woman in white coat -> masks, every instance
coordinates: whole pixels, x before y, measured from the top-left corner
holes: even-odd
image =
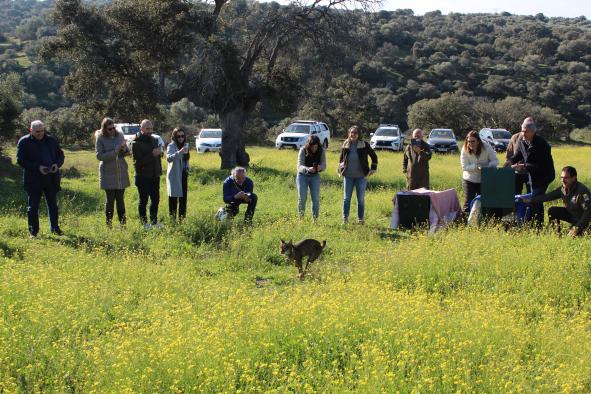
[[[470,203],[475,197],[481,193],[481,169],[487,167],[496,167],[499,163],[495,152],[489,144],[481,140],[478,132],[474,131],[470,131],[466,137],[461,152],[460,159],[463,172],[462,177],[462,185],[465,198],[463,209],[464,213],[468,216],[470,209]]]
[[[172,131],[171,138],[171,142],[168,144],[166,157],[168,165],[166,181],[169,200],[169,213],[172,220],[177,220],[177,206],[178,208],[178,218],[181,222],[186,216],[189,163],[189,145],[186,141],[186,134],[184,128],[176,128]]]

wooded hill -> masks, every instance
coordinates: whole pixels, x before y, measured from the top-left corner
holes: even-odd
[[[441,14],[438,10],[418,17],[410,10],[364,12],[328,9],[318,28],[301,39],[280,41],[280,29],[268,32],[271,43],[284,46],[275,58],[272,73],[263,72],[270,61],[268,56],[256,57],[248,83],[256,98],[246,112],[245,134],[250,142],[263,141],[295,117],[316,118],[326,122],[341,136],[349,125],[357,123],[370,130],[382,122],[397,123],[404,129],[411,127],[448,126],[456,128],[460,135],[470,128],[494,126],[516,130],[519,120],[532,113],[543,119],[545,135],[552,138],[566,135],[574,128],[586,128],[591,122],[591,24],[586,18],[548,18],[543,15],[521,16],[508,14]],[[1,0],[0,5],[0,103],[2,114],[14,113],[5,109],[11,102],[23,113],[15,122],[25,122],[35,116],[52,117],[56,132],[64,122],[81,130],[71,141],[84,140],[111,106],[107,85],[97,86],[96,98],[104,101],[104,107],[86,102],[79,92],[93,87],[81,85],[79,80],[63,85],[76,64],[47,54],[39,56],[43,43],[58,34],[60,20],[51,17],[55,1]],[[183,27],[188,50],[174,53],[155,67],[163,72],[143,81],[155,93],[139,108],[129,107],[113,116],[122,120],[137,120],[140,113],[160,120],[164,129],[175,124],[195,125],[215,122],[220,109],[201,85],[193,88],[200,94],[184,95],[179,83],[194,62],[218,67],[216,56],[206,57],[203,51],[192,51],[191,46],[200,47],[199,37],[211,28],[201,12],[213,9],[202,3],[173,1],[182,5],[176,10],[190,17]],[[249,40],[270,20],[259,16],[273,11],[283,26],[290,23],[288,9],[275,3],[257,3],[241,0],[224,5],[220,12],[216,40],[228,40],[217,49],[237,52],[235,59],[244,59],[239,48],[248,48]],[[123,0],[116,2],[93,2],[90,8],[102,12],[100,8],[139,0]],[[147,51],[163,37],[146,35],[141,38]],[[4,116],[2,135],[13,138],[9,129],[16,127]],[[19,75],[22,92],[17,95],[14,79],[9,81],[10,72]],[[162,5],[162,1],[146,0],[141,3],[147,7]],[[224,83],[223,78],[210,86],[215,90]],[[165,45],[171,45],[177,37],[173,36]],[[137,43],[130,43],[127,48],[137,48]],[[112,20],[124,25],[126,20]],[[79,3],[74,0],[60,3]]]

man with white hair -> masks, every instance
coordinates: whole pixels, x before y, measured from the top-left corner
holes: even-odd
[[[60,169],[64,162],[64,154],[60,147],[59,141],[54,137],[47,134],[45,126],[41,120],[34,120],[30,126],[29,133],[19,139],[17,146],[17,162],[23,169],[23,186],[28,196],[27,208],[28,227],[31,239],[36,237],[39,231],[39,216],[38,212],[41,196],[45,195],[50,223],[50,229],[53,234],[62,235],[62,231],[59,226],[58,215],[57,194],[61,188],[60,183],[61,178]]]
[[[223,185],[223,199],[226,204],[226,212],[232,216],[236,216],[239,212],[239,204],[247,204],[247,208],[244,219],[247,224],[252,223],[252,219],[256,208],[257,198],[253,191],[254,185],[252,180],[246,176],[246,169],[243,167],[235,167],[232,171],[230,176],[225,179]]]
[[[522,124],[522,131],[523,137],[519,143],[518,149],[515,155],[511,159],[512,167],[515,172],[527,174],[531,188],[532,197],[539,196],[545,194],[547,187],[555,179],[555,170],[550,146],[547,141],[537,134],[537,127],[533,117],[526,117]],[[543,203],[539,202],[531,203],[531,216],[526,217],[526,220],[533,219],[536,225],[540,227],[543,223],[544,217]]]
[[[140,131],[134,137],[131,145],[135,172],[135,184],[138,190],[139,196],[138,210],[140,219],[145,228],[149,230],[152,226],[159,228],[163,226],[157,222],[160,192],[160,177],[162,173],[161,157],[163,153],[162,149],[159,145],[158,140],[152,136],[153,130],[153,124],[149,119],[143,119],[140,125]],[[151,202],[149,211],[150,215],[150,222],[148,222],[146,210],[149,198]]]
[[[412,190],[420,188],[424,188],[429,189],[429,161],[432,156],[432,152],[428,144],[423,139],[423,131],[418,128],[412,131],[412,139],[405,149],[403,159],[403,172],[406,176],[407,180],[407,189]]]

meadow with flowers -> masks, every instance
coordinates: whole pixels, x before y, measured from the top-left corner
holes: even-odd
[[[404,186],[400,153],[379,152],[378,172],[371,178],[366,196],[366,225],[341,225],[342,183],[335,172],[339,152],[329,151],[327,171],[322,174],[320,221],[312,223],[309,200],[305,219],[298,219],[295,183],[297,151],[250,148],[252,163],[249,173],[260,201],[251,228],[241,222],[217,223],[212,216],[221,205],[221,183],[227,175],[215,154],[192,154],[187,221],[179,225],[167,221],[166,186],[162,177],[160,214],[164,219],[165,229],[144,231],[137,217],[137,193],[134,186],[126,190],[128,227],[108,229],[104,223],[104,193],[98,189],[97,162],[92,151],[67,150],[60,204],[63,237],[50,235],[46,217],[42,215],[40,236],[32,241],[26,236],[25,195],[20,186],[20,171],[14,164],[0,163],[0,392],[479,392],[591,392],[591,242],[588,236],[575,239],[524,229],[507,231],[498,226],[476,228],[457,225],[435,234],[388,230],[394,193]],[[280,239],[296,241],[308,237],[327,241],[327,247],[304,281],[299,281],[296,269],[279,252]],[[461,196],[459,155],[435,155],[431,162],[432,189],[456,188]],[[591,186],[590,147],[553,146],[554,166],[575,165],[581,182]]]

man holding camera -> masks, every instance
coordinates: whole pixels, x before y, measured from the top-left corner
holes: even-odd
[[[235,167],[232,171],[230,176],[225,179],[223,185],[223,199],[226,204],[226,210],[229,215],[236,216],[239,212],[239,204],[247,204],[247,208],[244,219],[245,223],[251,224],[256,207],[257,201],[257,196],[253,192],[254,185],[252,180],[246,176],[246,169],[243,167]]]
[[[407,189],[412,190],[420,188],[424,188],[429,189],[429,160],[431,159],[432,155],[431,149],[427,143],[423,141],[423,130],[416,128],[418,129],[413,130],[411,142],[407,146],[404,152],[402,169],[407,179]]]
[[[41,196],[45,196],[49,216],[51,232],[58,235],[63,235],[58,223],[57,194],[61,188],[60,183],[61,179],[60,168],[64,162],[64,154],[57,139],[47,134],[44,123],[39,120],[35,120],[30,124],[29,134],[19,139],[17,146],[17,163],[24,169],[23,176],[23,186],[28,196],[27,205],[28,228],[31,238],[37,237],[39,229],[39,217],[38,212]]]

